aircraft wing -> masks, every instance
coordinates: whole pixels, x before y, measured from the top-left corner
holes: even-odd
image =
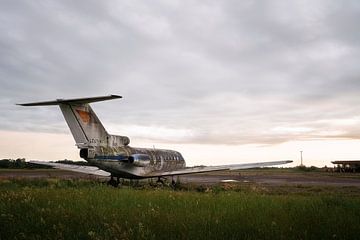
[[[283,160],[285,161],[261,162],[256,163],[234,164],[229,165],[209,166],[192,167],[171,171],[165,171],[153,172],[147,175],[141,177],[160,177],[191,174],[210,172],[218,171],[246,169],[262,167],[278,165],[290,163],[293,161],[289,160]],[[111,174],[94,166],[84,166],[56,163],[37,161],[30,161],[30,163],[49,166],[59,169],[77,172],[94,175],[104,176],[106,177],[111,176]]]
[[[94,175],[104,176],[107,177],[111,175],[110,173],[102,170],[94,166],[84,166],[67,164],[57,163],[46,162],[38,161],[30,161],[30,163],[34,164],[50,166],[54,168],[59,169],[77,172]]]
[[[227,165],[211,166],[191,167],[172,171],[162,172],[156,172],[150,173],[152,174],[147,177],[154,177],[169,176],[182,175],[200,173],[211,172],[216,171],[233,170],[248,169],[262,167],[263,167],[286,164],[294,161],[289,160],[285,160],[283,161],[261,162],[254,163],[236,164]]]

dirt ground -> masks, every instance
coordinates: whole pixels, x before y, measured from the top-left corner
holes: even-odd
[[[287,170],[256,169],[255,170],[216,172],[212,173],[185,175],[179,177],[181,182],[207,185],[211,185],[223,182],[253,183],[271,186],[292,185],[334,186],[343,187],[347,186],[360,187],[360,173],[339,173],[317,172],[298,172]],[[79,179],[77,178],[88,179],[103,179],[105,182],[107,178],[100,177],[79,173],[54,169],[32,169],[28,170],[24,169],[0,169],[0,179],[25,178],[31,179],[44,178]]]
[[[206,184],[214,184],[220,182],[233,182],[250,183],[254,183],[273,186],[286,185],[301,185],[334,186],[351,186],[360,187],[360,174],[348,174],[350,175],[335,173],[305,173],[285,172],[275,171],[271,173],[267,171],[262,172],[261,170],[253,171],[237,172],[233,173],[229,172],[226,174],[214,174],[200,175],[202,174],[194,175],[190,175],[181,177],[182,181],[189,182],[194,182]]]
[[[23,178],[29,179],[46,178],[55,178],[68,179],[89,178],[98,178],[95,176],[91,176],[91,175],[74,172],[62,170],[54,169],[0,169],[0,180],[4,179]]]

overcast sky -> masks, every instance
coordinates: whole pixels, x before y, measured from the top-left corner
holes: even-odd
[[[94,108],[107,129],[112,133],[129,135],[132,140],[169,146],[183,146],[188,156],[196,156],[199,160],[205,156],[195,152],[194,146],[200,146],[197,151],[206,152],[217,147],[229,147],[228,152],[248,146],[256,146],[255,151],[268,151],[294,142],[291,157],[306,145],[308,151],[316,147],[319,152],[319,141],[343,144],[348,141],[352,147],[343,150],[360,155],[360,31],[360,1],[354,1],[113,1],[23,1],[3,0],[0,5],[0,131],[3,135],[0,140],[0,158],[8,156],[9,144],[20,143],[24,139],[20,133],[43,137],[33,139],[41,146],[44,136],[65,136],[73,141],[59,110],[55,107],[35,108],[21,108],[13,103],[63,98],[117,94],[122,95],[124,99],[94,104]],[[19,154],[40,159],[44,156],[39,148],[36,155],[19,150]],[[269,159],[288,158],[289,153],[270,155]],[[322,151],[331,151],[329,145],[323,144]],[[11,135],[14,141],[9,143],[6,138]]]

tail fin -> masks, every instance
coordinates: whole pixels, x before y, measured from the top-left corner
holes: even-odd
[[[69,127],[78,147],[83,148],[91,146],[98,146],[121,145],[125,145],[129,144],[129,139],[126,137],[109,135],[95,113],[88,103],[108,100],[115,99],[123,97],[116,95],[110,95],[108,96],[93,97],[87,98],[65,99],[58,99],[54,101],[36,102],[32,103],[16,104],[23,106],[36,106],[59,105],[60,108]]]

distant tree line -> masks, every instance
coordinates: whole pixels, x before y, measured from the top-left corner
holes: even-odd
[[[294,169],[299,171],[308,172],[320,171],[323,169],[313,166],[307,167],[303,165],[302,166],[300,165],[301,166],[296,166]]]
[[[0,168],[15,169],[25,169],[42,168],[51,168],[43,165],[39,166],[25,161],[25,158],[19,158],[17,159],[4,159],[0,160]]]
[[[25,161],[25,158],[19,158],[17,159],[1,159],[0,162],[0,168],[7,169],[48,169],[52,167],[48,166],[35,164]],[[87,166],[88,164],[87,162],[83,161],[75,161],[64,159],[66,160],[62,160],[54,161],[56,163],[61,163],[77,165],[82,165]]]

